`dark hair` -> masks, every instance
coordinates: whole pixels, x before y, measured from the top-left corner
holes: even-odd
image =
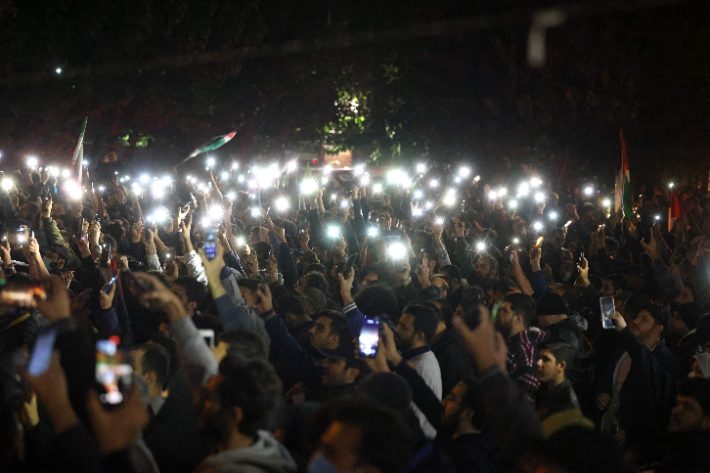
[[[237,281],[238,287],[242,287],[256,293],[257,290],[263,289],[264,283],[259,280],[242,278]]]
[[[201,304],[206,294],[206,287],[194,277],[190,276],[184,276],[178,278],[172,285],[178,285],[184,288],[188,302],[196,302],[198,305]]]
[[[670,322],[670,315],[666,307],[662,308],[650,303],[639,308],[639,312],[636,316],[637,318],[640,312],[645,310],[649,312],[650,316],[653,318],[655,323],[662,326],[664,332],[669,328]]]
[[[468,307],[475,306],[481,304],[485,304],[486,300],[486,295],[482,288],[478,286],[471,286],[466,288],[462,291],[462,295],[461,304],[465,311]]]
[[[270,412],[276,405],[282,391],[282,384],[274,369],[266,360],[254,359],[247,362],[240,362],[230,357],[225,357],[220,364],[219,370],[223,378],[216,390],[222,411],[227,411],[237,407],[241,408],[243,415],[241,422],[238,427],[240,432],[246,435],[255,435],[257,430],[265,428]]]
[[[164,388],[168,379],[170,371],[170,355],[167,349],[161,345],[156,343],[145,343],[135,348],[144,352],[141,360],[142,374],[149,373],[154,373],[156,377],[156,383]]]
[[[367,285],[360,293],[355,296],[354,301],[361,312],[368,317],[374,317],[382,315],[387,315],[393,321],[398,320],[401,314],[399,305],[396,297],[393,292],[380,285]]]
[[[354,449],[358,452],[360,464],[374,466],[384,473],[399,473],[405,470],[414,450],[415,438],[405,424],[401,416],[396,412],[368,399],[349,399],[341,404],[333,413],[332,421],[337,421],[350,426],[357,427],[361,433],[359,445]]]
[[[498,292],[504,295],[508,294],[512,290],[518,287],[514,281],[509,278],[505,277],[500,277],[494,286],[494,292]]]
[[[704,378],[689,378],[680,383],[678,387],[677,394],[683,396],[691,397],[697,401],[701,408],[704,416],[710,416],[710,379]]]
[[[460,281],[462,277],[461,269],[457,266],[453,265],[446,265],[441,267],[439,271],[443,274],[444,273],[451,279],[455,279]]]
[[[435,312],[432,308],[419,304],[411,304],[405,308],[402,313],[412,315],[414,319],[413,324],[415,334],[420,332],[423,333],[424,337],[426,343],[430,343],[436,332],[439,320]]]
[[[644,296],[639,294],[633,294],[628,298],[624,304],[624,310],[629,316],[632,321],[639,313],[642,310],[646,307],[651,305],[650,300]]]
[[[233,330],[223,333],[218,337],[219,342],[223,342],[228,345],[227,352],[227,356],[234,357],[243,360],[261,359],[267,362],[268,358],[268,353],[264,341],[255,333],[244,330]]]
[[[546,350],[550,351],[555,358],[557,364],[564,362],[566,363],[565,372],[566,374],[570,367],[575,356],[576,350],[572,345],[566,342],[557,340],[547,340],[539,344],[538,349],[539,351]]]
[[[616,291],[620,290],[624,291],[628,289],[628,283],[625,277],[621,274],[612,274],[603,278],[604,281],[610,280],[613,286]]]
[[[335,334],[339,336],[339,343],[350,342],[353,338],[347,320],[343,314],[331,309],[326,309],[319,312],[314,315],[313,319],[316,320],[321,317],[325,317],[331,320],[330,329],[330,334]]]
[[[377,372],[368,375],[362,380],[358,386],[358,390],[364,393],[374,400],[387,407],[404,414],[408,411],[412,402],[412,392],[408,382],[398,374],[392,373]]]
[[[525,326],[529,327],[534,319],[535,313],[535,302],[530,296],[520,293],[505,295],[504,301],[511,303],[511,311],[516,315],[520,316]]]
[[[325,295],[329,294],[330,287],[327,279],[323,273],[317,272],[308,273],[308,279],[306,283],[305,288],[315,288],[320,290]]]
[[[306,266],[303,274],[306,275],[310,274],[312,272],[317,272],[323,274],[325,274],[327,271],[324,265],[319,263],[311,263]]]
[[[299,317],[305,316],[305,310],[303,305],[297,297],[289,294],[284,294],[274,299],[274,308],[277,314],[282,317],[287,313],[291,313]]]
[[[480,430],[483,429],[485,422],[485,411],[482,396],[482,389],[480,385],[480,381],[473,375],[467,375],[461,380],[466,386],[466,392],[463,397],[461,403],[461,408],[468,408],[474,411],[474,415],[471,421],[474,427]]]

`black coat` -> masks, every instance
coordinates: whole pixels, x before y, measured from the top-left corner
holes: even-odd
[[[436,342],[431,344],[431,350],[435,354],[441,370],[442,386],[442,391],[445,397],[467,374],[473,372],[473,361],[460,336],[451,328],[447,328]]]

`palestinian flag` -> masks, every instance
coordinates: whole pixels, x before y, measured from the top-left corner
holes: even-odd
[[[73,155],[72,162],[72,166],[77,165],[78,183],[79,187],[81,187],[81,183],[83,167],[83,144],[86,127],[87,127],[88,117],[85,117],[77,144]]]
[[[190,159],[200,154],[215,150],[221,147],[227,143],[235,137],[238,129],[228,134],[216,137],[204,144],[200,147],[195,150],[189,155],[187,159]]]
[[[633,212],[632,209],[632,200],[629,169],[627,149],[623,134],[623,130],[620,130],[620,135],[622,155],[622,161],[620,170],[616,178],[615,187],[615,212],[617,212],[621,207],[623,216],[626,219],[631,218]]]
[[[670,196],[670,203],[668,223],[668,230],[670,233],[672,229],[676,220],[682,215],[682,211],[679,199],[676,193],[672,192]]]

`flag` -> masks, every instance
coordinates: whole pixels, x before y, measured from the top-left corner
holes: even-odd
[[[677,218],[678,218],[682,215],[682,211],[681,207],[680,202],[676,193],[672,192],[670,198],[670,203],[668,223],[668,230],[670,233],[672,229]]]
[[[195,150],[189,155],[187,159],[189,159],[203,153],[215,150],[227,143],[235,137],[238,129],[228,134],[216,137],[204,144],[200,147]]]
[[[622,157],[622,162],[620,170],[616,178],[615,187],[615,212],[618,212],[619,208],[622,208],[623,217],[627,219],[632,217],[632,201],[628,157],[626,145],[623,134],[623,130],[620,130],[620,134]]]
[[[72,162],[72,166],[76,165],[78,166],[77,171],[78,176],[77,180],[79,187],[81,187],[81,183],[83,167],[83,146],[84,136],[88,120],[88,115],[83,122],[82,127],[78,141],[73,155]]]

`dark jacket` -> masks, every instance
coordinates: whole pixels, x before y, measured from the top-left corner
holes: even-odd
[[[537,412],[541,421],[556,413],[574,409],[581,410],[580,405],[574,390],[568,380],[566,380],[557,386],[548,389],[546,386],[543,386],[538,393],[537,406]]]
[[[679,432],[669,433],[661,437],[662,441],[659,445],[660,449],[665,449],[666,454],[660,465],[655,471],[659,473],[710,473],[710,430],[693,432]]]
[[[443,449],[455,465],[458,472],[461,473],[467,472],[474,473],[487,473],[496,470],[495,455],[495,442],[489,433],[479,433],[477,434],[466,434],[443,444]]]
[[[431,345],[431,350],[435,354],[441,370],[442,386],[442,391],[445,397],[469,372],[473,371],[473,362],[470,355],[465,346],[463,341],[453,328],[447,328],[438,340]]]
[[[575,391],[582,393],[586,392],[588,387],[589,366],[590,364],[586,348],[586,342],[579,327],[573,317],[569,317],[559,322],[544,328],[548,335],[550,340],[560,340],[568,343],[575,348],[575,356],[571,365],[567,371],[567,376]]]
[[[542,340],[547,338],[545,333],[534,327],[532,327],[515,335],[507,340],[508,348],[506,363],[507,370],[511,378],[514,379],[525,396],[531,403],[535,403],[539,383],[537,376],[537,362],[539,359],[539,354],[538,345]]]

